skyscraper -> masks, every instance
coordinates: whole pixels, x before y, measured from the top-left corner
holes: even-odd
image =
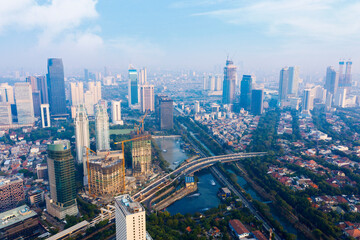
[[[313,110],[313,105],[314,95],[312,89],[306,89],[304,90],[303,103],[303,108],[302,108],[303,110],[308,111]]]
[[[37,118],[38,117],[41,115],[40,109],[41,101],[41,93],[39,89],[38,84],[37,78],[33,76],[30,76],[26,78],[26,82],[27,82],[31,85],[33,102],[34,114]]]
[[[71,148],[69,140],[58,140],[48,145],[47,154],[48,152],[47,160],[49,176],[50,194],[50,198],[48,195],[46,198],[46,206],[49,213],[50,214],[60,219],[64,219],[66,215],[74,216],[78,214],[78,211],[76,197],[75,172],[74,171],[75,169],[73,157],[71,154]]]
[[[173,101],[170,97],[160,95],[156,95],[155,101],[156,107],[155,105],[156,119],[160,129],[163,130],[168,130],[173,128]]]
[[[32,94],[32,90],[30,84],[25,82],[18,82],[20,83],[15,83],[15,88],[14,86],[15,93],[16,107],[18,119],[18,124],[32,124],[35,122],[34,113]]]
[[[351,73],[352,61],[346,61],[346,67],[345,72],[344,74],[344,69],[345,61],[341,60],[339,62],[339,82],[338,86],[342,88],[346,88],[348,93],[350,91],[352,84],[352,77]]]
[[[147,84],[147,72],[146,68],[144,68],[140,70],[138,76],[139,81],[139,85],[143,85]]]
[[[50,104],[41,104],[41,116],[42,124],[42,128],[46,128],[51,126],[50,118],[49,105]]]
[[[115,198],[115,202],[116,234],[116,240],[146,240],[146,220],[145,209],[140,203],[136,202],[132,199],[130,195],[126,194],[127,195],[121,195]]]
[[[38,76],[36,77],[37,81],[37,87],[40,92],[41,96],[41,103],[44,104],[48,104],[49,102],[48,95],[48,91],[47,82],[45,76]]]
[[[80,104],[79,106],[78,104],[77,111],[75,121],[75,128],[76,148],[76,152],[77,162],[83,164],[84,178],[84,185],[87,185],[87,170],[86,161],[84,157],[85,154],[90,145],[89,122],[88,119],[84,105]]]
[[[13,87],[9,85],[6,83],[2,83],[0,86],[0,92],[1,102],[6,102],[12,104],[16,103],[15,102],[14,97],[14,92]]]
[[[121,119],[121,101],[111,101],[111,113],[112,123],[115,124],[123,124],[123,121]]]
[[[288,90],[287,94],[294,96],[296,96],[298,95],[298,91],[299,75],[299,67],[297,66],[293,66],[295,67],[289,67],[288,72],[289,79],[288,82]]]
[[[84,94],[83,83],[81,82],[72,82],[70,83],[71,101],[71,105],[73,106],[77,106],[84,103]]]
[[[88,69],[84,69],[84,81],[87,82],[89,81],[89,73]]]
[[[251,99],[252,87],[252,83],[254,79],[254,77],[250,75],[243,75],[243,77],[241,83],[240,103],[240,107],[244,108],[246,110],[250,110],[251,108]]]
[[[251,110],[254,115],[261,115],[263,112],[263,105],[264,93],[263,89],[253,89],[252,91],[251,106]]]
[[[339,88],[334,97],[334,105],[340,107],[345,107],[346,105],[346,100],[347,88],[342,87],[340,88]]]
[[[140,92],[140,100],[141,110],[142,112],[151,111],[151,112],[154,111],[154,85],[141,85],[139,86]]]
[[[106,102],[104,101],[100,101],[96,106],[95,128],[96,132],[96,150],[98,151],[109,150],[110,148],[109,124],[109,118],[107,112],[106,106]]]
[[[329,66],[327,69],[325,83],[324,88],[333,95],[337,92],[338,87],[339,75],[334,68],[335,67]]]
[[[133,176],[137,177],[138,176],[146,176],[151,173],[152,173],[151,162],[151,139],[142,139],[140,140],[132,141],[132,164]]]
[[[286,100],[287,98],[288,91],[289,73],[287,66],[286,68],[283,68],[280,72],[279,89],[279,101],[281,105],[281,102]]]
[[[128,88],[129,106],[138,104],[138,79],[137,70],[135,69],[130,65],[128,72],[129,80]]]
[[[11,108],[11,104],[6,102],[0,102],[0,125],[11,125],[12,123],[12,117]]]
[[[88,85],[88,92],[87,90],[84,94],[84,102],[87,113],[90,116],[94,116],[94,105],[100,100],[101,100],[102,93],[101,92],[101,82],[97,81],[99,82],[89,82]]]
[[[235,88],[237,76],[236,73],[236,67],[231,60],[227,60],[226,62],[226,66],[224,68],[224,74],[223,89],[223,93],[222,100],[223,104],[231,104],[234,102],[235,94]]]
[[[64,77],[64,72],[62,59],[50,58],[52,59],[48,59],[48,69],[47,80],[49,101],[50,107],[50,111],[52,116],[63,116],[67,115],[66,110],[65,86]]]

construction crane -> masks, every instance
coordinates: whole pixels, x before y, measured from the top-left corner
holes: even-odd
[[[135,131],[137,134],[138,135],[139,135],[144,132],[144,120],[148,114],[148,111],[146,110],[145,114],[141,117],[139,125],[135,124]]]
[[[89,151],[90,151],[95,154],[98,154],[89,148],[85,146],[84,146],[86,149],[87,166],[87,170],[88,176],[87,175],[88,180],[89,196],[91,196],[91,192],[90,179],[90,173],[89,158]],[[93,196],[95,197],[94,193]]]
[[[125,151],[124,145],[127,141],[128,142],[144,139],[151,137],[151,135],[146,135],[142,136],[126,140],[124,140],[120,142],[114,142],[114,144],[122,144],[123,163],[123,176],[125,176],[125,156],[124,151],[125,153],[124,149]],[[125,189],[125,179],[123,182],[123,192]]]

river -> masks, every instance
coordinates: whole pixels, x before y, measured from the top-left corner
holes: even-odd
[[[164,158],[170,165],[169,167],[173,170],[180,164],[188,158],[187,154],[181,149],[181,145],[182,139],[178,137],[174,138],[157,138],[156,141],[159,147],[162,151],[161,153]]]

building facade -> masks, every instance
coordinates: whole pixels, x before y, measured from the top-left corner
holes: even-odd
[[[251,108],[251,112],[255,115],[260,115],[263,113],[263,109],[264,93],[263,89],[253,89],[252,92]]]
[[[71,101],[71,105],[73,106],[77,106],[84,103],[84,94],[83,83],[81,82],[71,82],[70,85]]]
[[[31,85],[28,83],[23,82],[19,83],[15,83],[14,91],[15,93],[16,107],[18,119],[18,124],[31,124],[35,123],[33,102]]]
[[[151,155],[151,139],[141,139],[143,140],[138,140],[132,141],[132,164],[133,176],[137,177],[138,176],[145,176],[152,173]]]
[[[0,180],[0,212],[1,212],[14,208],[25,201],[25,196],[23,180],[22,178],[15,176],[11,176],[13,177],[1,177]]]
[[[243,75],[242,82],[241,80],[240,101],[240,107],[244,108],[244,109],[249,111],[251,108],[251,104],[252,84],[254,77],[251,75]]]
[[[123,122],[121,118],[121,100],[119,101],[111,101],[111,113],[112,123],[114,124],[118,124],[123,125]]]
[[[235,99],[235,88],[237,77],[236,67],[233,63],[232,61],[228,60],[226,61],[226,65],[224,68],[224,73],[223,90],[222,103],[225,104],[233,104]]]
[[[96,132],[96,149],[97,151],[110,150],[110,145],[109,126],[109,119],[106,107],[106,103],[105,101],[101,102],[101,100],[96,106],[95,128]]]
[[[327,91],[333,95],[336,94],[338,88],[339,76],[339,75],[334,68],[335,67],[329,66],[327,69],[326,74],[325,83],[324,87]]]
[[[64,75],[64,71],[62,59],[52,58],[48,60],[48,72],[47,77],[48,93],[50,108],[50,112],[52,116],[67,116],[66,108],[65,85]]]
[[[41,107],[41,116],[42,124],[42,128],[46,128],[51,126],[50,115],[49,104],[41,104],[40,109]]]
[[[128,88],[129,106],[138,104],[139,103],[138,94],[138,77],[137,70],[130,66],[128,72],[128,80],[129,78]]]
[[[156,120],[161,130],[166,130],[173,129],[173,112],[174,108],[172,99],[164,95],[156,95],[155,100],[155,108]]]
[[[12,123],[12,119],[11,104],[7,102],[0,102],[0,125],[11,125]]]
[[[141,111],[144,112],[148,111],[153,112],[154,110],[154,85],[141,85],[139,86],[140,96],[140,101]]]

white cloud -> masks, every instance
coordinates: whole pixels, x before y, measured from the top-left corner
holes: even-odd
[[[360,37],[360,6],[360,2],[349,0],[348,1],[342,0],[281,0],[273,1],[260,0],[256,1],[252,1],[247,4],[234,3],[233,8],[222,9],[194,14],[196,16],[211,16],[222,20],[231,24],[246,26],[253,26],[258,29],[262,29],[266,34],[273,35],[294,36],[321,40],[338,39],[340,40],[350,36]]]

